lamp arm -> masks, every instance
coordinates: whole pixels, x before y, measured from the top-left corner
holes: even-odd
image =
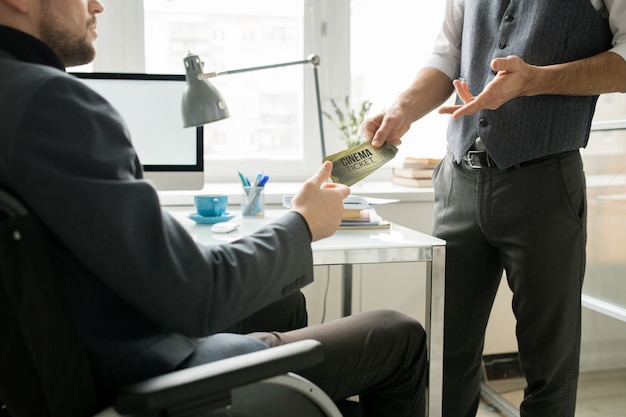
[[[300,65],[310,63],[315,67],[319,66],[320,61],[319,57],[313,54],[308,56],[305,60],[294,61],[267,65],[222,71],[213,72],[197,74],[199,79],[206,79],[213,78],[218,76],[232,74],[262,70],[296,65]]]
[[[315,90],[317,106],[318,120],[320,135],[322,158],[326,155],[324,132],[323,124],[322,109],[320,93],[319,80],[317,68],[320,64],[320,60],[319,56],[312,54],[307,57],[307,59],[282,63],[252,67],[223,71],[204,73],[200,73],[197,75],[198,79],[208,79],[224,75],[262,70],[311,63],[313,67],[314,73]]]
[[[316,99],[317,105],[318,121],[320,137],[320,141],[322,154],[322,158],[326,157],[325,139],[324,134],[324,130],[322,113],[322,109],[320,92],[318,72],[317,64],[320,64],[318,59],[318,63],[313,65],[314,76],[315,88]]]

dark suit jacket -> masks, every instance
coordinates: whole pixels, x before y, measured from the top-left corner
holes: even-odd
[[[109,393],[115,386],[173,369],[193,350],[199,337],[216,333],[253,312],[312,281],[313,274],[310,231],[303,218],[294,211],[254,234],[231,244],[210,248],[197,245],[183,227],[161,209],[155,188],[142,177],[142,169],[130,140],[128,130],[120,116],[103,98],[66,73],[58,59],[47,46],[23,33],[0,26],[0,185],[15,191],[61,243],[56,249],[54,268],[76,318],[76,324],[84,341],[102,392]]]

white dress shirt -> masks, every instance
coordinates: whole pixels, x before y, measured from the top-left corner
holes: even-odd
[[[460,65],[460,46],[462,35],[465,0],[447,0],[445,8],[443,25],[435,42],[433,53],[424,66],[438,69],[453,79],[458,76]],[[595,9],[603,16],[608,18],[609,23],[613,36],[611,51],[619,55],[626,60],[626,0],[590,0]]]

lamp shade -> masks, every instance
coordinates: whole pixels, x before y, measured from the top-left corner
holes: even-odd
[[[184,127],[190,127],[199,126],[230,117],[229,111],[223,98],[219,91],[205,79],[199,79],[198,75],[202,74],[203,70],[203,65],[198,56],[190,53],[186,56],[184,60],[186,71],[186,85],[182,100],[182,114]]]
[[[203,73],[203,63],[197,55],[190,53],[184,59],[186,71],[186,88],[183,95],[182,108],[183,121],[185,127],[197,126],[223,119],[230,117],[229,112],[221,95],[217,89],[209,83],[206,79],[224,75],[282,67],[309,63],[312,65],[315,85],[315,93],[317,105],[317,111],[322,155],[326,156],[319,81],[317,67],[320,63],[319,57],[313,53],[306,58],[308,59],[224,71]]]

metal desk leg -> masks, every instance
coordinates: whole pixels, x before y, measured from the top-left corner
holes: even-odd
[[[442,417],[442,411],[443,359],[443,340],[445,281],[445,246],[435,246],[432,250],[432,262],[427,264],[426,290],[426,327],[429,358],[429,374],[427,404],[428,417]]]
[[[342,307],[343,311],[343,317],[351,315],[352,307],[352,300],[353,278],[353,265],[349,264],[345,264],[347,265],[342,265],[343,281]]]

